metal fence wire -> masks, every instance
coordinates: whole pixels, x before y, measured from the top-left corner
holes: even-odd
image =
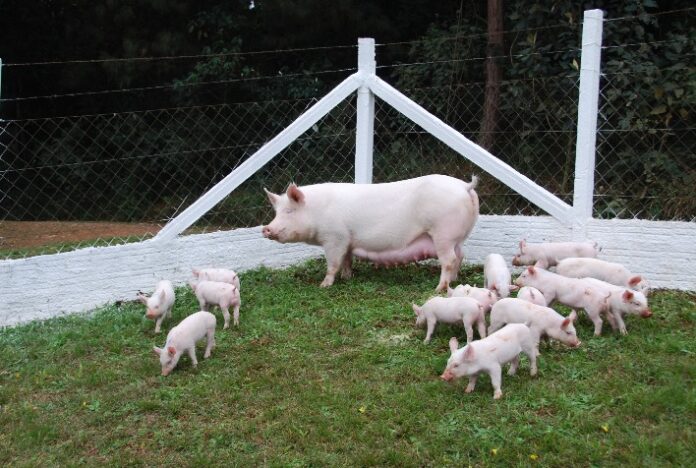
[[[0,121],[0,259],[57,252],[84,246],[105,245],[148,238],[315,103],[317,98],[180,106],[155,110]],[[694,148],[696,144],[696,72],[686,48],[681,69],[651,61],[627,74],[616,44],[608,44],[603,52],[600,109],[598,120],[595,217],[690,221],[696,219]],[[572,203],[579,74],[568,67],[561,74],[501,81],[497,121],[489,151],[567,203]],[[270,221],[272,214],[262,188],[280,192],[290,183],[352,182],[354,170],[356,104],[354,95],[338,106],[185,232],[190,234],[257,225]],[[375,109],[374,182],[392,181],[432,173],[445,173],[467,180],[476,173],[481,179],[478,189],[482,214],[541,215],[542,211],[377,99]],[[459,78],[400,87],[392,68],[379,68],[382,77],[395,83],[407,96],[474,141],[481,141],[485,81]],[[422,76],[433,76],[443,64],[425,59],[399,66],[403,77],[411,66]],[[667,82],[675,84],[662,89],[656,83]],[[659,44],[648,46],[659,54]]]

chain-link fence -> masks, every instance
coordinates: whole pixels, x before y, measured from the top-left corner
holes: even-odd
[[[2,150],[0,232],[0,258],[55,252],[91,245],[105,245],[148,238],[315,103],[320,94],[312,98],[178,106],[163,109],[91,115],[7,120],[0,123]],[[433,60],[421,40],[409,45],[411,62],[377,67],[379,75],[395,84],[403,93],[474,141],[487,140],[490,152],[568,203],[572,203],[574,173],[580,51],[578,47],[518,52],[502,60],[530,61],[529,69],[500,81],[494,129],[485,136],[481,124],[485,111],[486,86],[481,69],[486,56],[465,56],[476,49],[453,46],[445,60]],[[625,72],[616,51],[627,49],[608,44],[604,52],[597,155],[595,213],[597,217],[692,220],[696,217],[696,205],[689,189],[695,185],[694,66],[686,49],[674,52],[674,44],[638,44],[635,48],[650,47],[656,54],[660,46],[680,55],[669,63],[686,63],[681,68],[659,63]],[[266,223],[273,216],[262,189],[279,192],[290,183],[353,182],[356,108],[354,96],[337,107],[185,232],[197,233]],[[425,132],[377,98],[375,113],[374,182],[392,181],[432,173],[445,173],[467,180],[474,174],[480,176],[481,213],[537,215],[543,212]],[[536,76],[534,64],[549,63],[562,62],[554,74]],[[277,77],[273,79],[309,81],[310,77]],[[378,48],[378,54],[391,54],[388,44]],[[352,71],[339,70],[337,81]],[[577,25],[565,32],[577,36]],[[485,35],[471,39],[485,42]],[[692,38],[674,40],[688,43]]]

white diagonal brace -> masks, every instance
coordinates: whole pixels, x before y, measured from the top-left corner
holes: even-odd
[[[236,188],[244,182],[296,139],[352,93],[364,82],[361,74],[356,73],[350,76],[306,111],[291,124],[257,151],[239,166],[181,213],[166,224],[153,240],[171,240],[194,223]]]
[[[548,191],[517,171],[434,116],[391,86],[376,76],[368,76],[365,81],[375,95],[383,100],[451,148],[551,215],[567,226],[572,225],[572,207]]]

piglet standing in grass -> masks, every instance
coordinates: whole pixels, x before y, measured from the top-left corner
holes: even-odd
[[[502,397],[501,383],[502,365],[511,362],[508,375],[515,375],[519,362],[519,356],[523,351],[530,359],[530,375],[535,376],[537,372],[536,359],[538,355],[538,349],[530,330],[525,324],[510,324],[485,338],[469,343],[463,349],[458,349],[458,342],[456,338],[451,338],[449,343],[451,354],[441,378],[447,382],[465,376],[469,376],[469,382],[465,392],[469,393],[473,391],[479,374],[486,373],[490,375],[492,385],[494,389],[494,400]]]
[[[506,298],[497,302],[491,310],[490,319],[489,334],[493,333],[505,325],[513,323],[524,323],[529,327],[537,346],[542,336],[547,336],[571,347],[577,347],[581,344],[573,324],[577,317],[576,312],[572,311],[566,319],[553,309],[516,298]]]
[[[146,305],[146,310],[145,317],[152,320],[156,320],[154,333],[159,333],[162,321],[165,317],[170,316],[175,300],[175,295],[172,283],[167,280],[161,280],[157,285],[153,294],[149,297],[141,293],[137,294],[137,299],[142,303]]]
[[[452,324],[463,323],[467,338],[467,343],[473,341],[473,324],[476,323],[479,335],[483,339],[486,335],[485,316],[482,305],[473,298],[455,297],[448,298],[440,297],[433,297],[420,307],[415,304],[411,305],[416,316],[416,326],[420,327],[427,322],[427,331],[424,343],[429,343],[437,322]]]
[[[484,264],[484,287],[494,291],[502,298],[508,297],[511,291],[515,291],[519,288],[511,283],[511,274],[503,257],[499,254],[489,254],[486,258]]]
[[[536,288],[529,286],[523,286],[519,291],[516,298],[538,305],[543,306],[547,306],[547,301],[543,294]]]
[[[236,272],[232,270],[221,268],[206,268],[202,269],[192,269],[192,273],[195,278],[200,281],[214,281],[228,283],[234,285],[241,293],[240,284],[240,279]]]
[[[647,296],[649,292],[649,285],[647,281],[639,275],[632,274],[627,268],[620,264],[609,262],[594,258],[566,258],[557,263],[556,269],[556,273],[566,277],[577,278],[593,278],[622,287],[638,291]]]
[[[483,307],[485,313],[489,312],[493,304],[495,304],[498,299],[496,292],[485,288],[480,288],[467,284],[465,285],[459,285],[453,289],[449,288],[447,290],[447,297],[469,297],[478,301]]]
[[[622,335],[627,335],[627,330],[622,315],[639,315],[644,318],[648,318],[652,316],[652,311],[649,309],[647,300],[645,296],[642,292],[631,290],[592,278],[583,279],[594,289],[606,297],[605,303],[610,324],[614,330],[618,329]]]
[[[600,250],[596,242],[551,242],[545,243],[529,244],[523,239],[519,244],[519,248],[520,252],[513,258],[512,265],[516,266],[533,265],[537,267],[547,269],[557,264],[560,260],[571,257],[588,257],[595,258]]]
[[[153,351],[159,356],[163,376],[167,376],[176,366],[181,356],[184,352],[188,352],[194,368],[197,366],[197,362],[195,346],[197,342],[204,338],[207,338],[207,344],[204,355],[204,360],[209,357],[215,344],[215,340],[214,336],[216,324],[216,319],[214,315],[208,312],[202,311],[190,315],[183,320],[168,333],[164,348],[153,347]]]
[[[201,309],[207,311],[209,306],[216,305],[221,309],[224,319],[224,324],[223,329],[228,329],[230,320],[229,307],[233,307],[234,321],[235,326],[239,326],[239,311],[241,303],[240,293],[234,285],[227,283],[212,281],[201,281],[197,283],[191,282],[189,283],[197,298]]]

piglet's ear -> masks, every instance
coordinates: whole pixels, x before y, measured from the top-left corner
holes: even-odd
[[[509,290],[513,292],[518,290],[519,288],[519,286],[512,284],[510,285],[509,286]]]
[[[534,266],[531,266],[527,269],[530,275],[534,275],[536,274],[536,270]]]
[[[467,345],[466,349],[464,352],[463,356],[464,360],[472,361],[475,357],[475,352],[472,346],[471,345]]]
[[[630,290],[625,290],[622,296],[624,302],[628,302],[632,300],[634,296],[633,292],[629,291]]]
[[[524,239],[519,242],[519,248],[521,253],[523,253],[523,251],[526,247],[526,239],[525,241]]]
[[[269,191],[264,187],[264,191],[266,194],[268,199],[272,206],[275,206],[279,198],[280,198],[279,195],[273,193]]]
[[[562,321],[560,329],[565,330],[570,325],[571,321],[570,318],[566,318]]]
[[[176,352],[175,347],[173,346],[169,346],[168,348],[167,346],[167,351],[170,356],[174,356]]]
[[[447,297],[452,297],[454,290],[452,289],[448,286],[447,289]]]
[[[293,201],[299,204],[303,203],[305,197],[303,192],[293,183],[288,187],[287,192],[288,197]]]
[[[162,350],[162,349],[157,347],[153,347],[153,352],[157,355],[159,356],[161,354]]]
[[[630,278],[628,282],[629,286],[635,286],[641,282],[642,280],[643,279],[639,276],[634,276]]]
[[[412,304],[412,308],[416,316],[419,316],[421,313],[421,309],[418,305],[414,304]]]
[[[140,293],[136,296],[136,297],[138,301],[144,304],[147,304],[148,297]]]
[[[497,287],[495,283],[493,283],[488,289],[492,291],[497,291]]]
[[[454,353],[458,348],[458,341],[456,337],[452,337],[449,341],[449,345],[451,353]]]

